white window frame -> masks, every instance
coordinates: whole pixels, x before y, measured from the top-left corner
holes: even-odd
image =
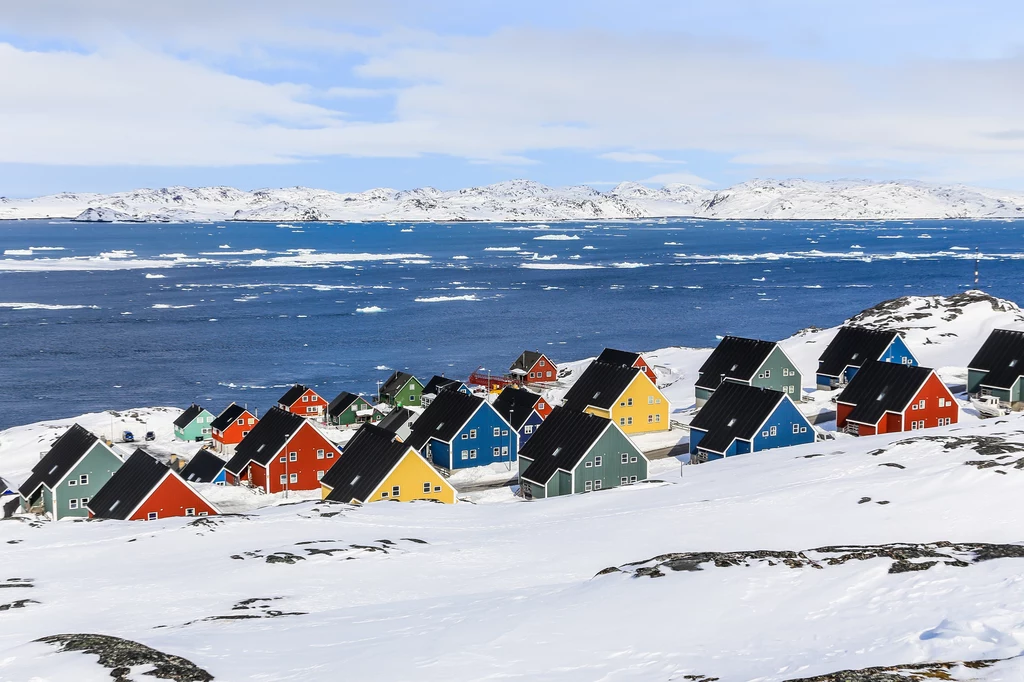
[[[620,463],[623,464],[628,464],[629,462],[629,454],[627,453],[621,453],[620,459]]]
[[[430,482],[424,482],[423,485],[423,493],[426,494],[430,494],[431,492],[432,486]]]
[[[769,437],[773,437],[777,436],[778,432],[778,430],[777,426],[773,425],[769,427]]]
[[[588,480],[584,482],[584,490],[585,492],[589,492],[593,490],[593,481]]]
[[[190,517],[195,516],[196,512],[196,508],[186,508],[185,511],[185,515],[186,517]]]
[[[602,481],[598,479],[594,481],[594,490],[600,490],[602,487]]]
[[[319,469],[316,473],[317,480],[320,482],[325,474],[325,471]]]
[[[79,509],[79,501],[77,498],[73,498],[69,500],[69,509],[71,510],[75,510]]]
[[[81,474],[79,477],[79,481],[80,485],[88,485],[89,483],[89,474]]]
[[[594,457],[594,466],[597,467],[601,467],[603,462],[603,457],[599,455]]]
[[[294,451],[288,453],[289,462],[297,462],[297,459],[298,453]]]
[[[316,458],[319,459],[325,459],[325,450],[323,449],[318,449],[316,452]]]
[[[628,476],[622,476],[624,477],[620,477],[620,485],[627,485],[628,483]]]
[[[469,450],[467,449],[463,449],[460,454],[461,460],[468,460],[469,456]]]
[[[396,485],[392,486],[391,495],[393,497],[400,497],[400,486]]]
[[[287,485],[287,482],[288,478],[286,474],[281,474],[279,478],[279,481],[281,485]]]
[[[147,515],[147,520],[156,520],[160,517],[159,516],[158,512],[148,512]]]
[[[290,473],[289,476],[289,484],[294,484],[298,483],[298,473]]]
[[[501,431],[500,427],[494,427],[493,430],[493,437],[500,437],[501,435]]]

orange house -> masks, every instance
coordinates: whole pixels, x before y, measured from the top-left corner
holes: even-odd
[[[523,383],[531,383],[552,382],[557,380],[558,374],[557,366],[542,353],[535,351],[524,351],[516,360],[509,369],[509,375],[514,379]]]
[[[871,435],[924,429],[958,423],[959,407],[953,395],[932,369],[885,362],[870,361],[860,368],[837,399],[837,428],[855,435]]]
[[[641,369],[657,387],[657,376],[653,368],[651,367],[640,353],[618,350],[609,348],[605,348],[598,357],[596,361],[610,364]]]
[[[234,448],[252,429],[258,421],[255,415],[242,406],[232,403],[214,419],[211,425],[214,449],[220,452],[231,452]]]
[[[172,517],[208,516],[219,514],[218,509],[182,479],[179,474],[156,460],[144,450],[140,448],[133,454],[88,503],[89,517],[125,520],[153,520]]]
[[[280,398],[277,405],[281,409],[305,417],[316,419],[322,419],[329,403],[310,388],[300,384],[295,384]]]

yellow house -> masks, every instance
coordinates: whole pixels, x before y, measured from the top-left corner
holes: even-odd
[[[585,412],[612,420],[627,434],[634,434],[669,430],[670,403],[641,368],[594,361],[583,373],[563,399],[563,406],[572,410]]]
[[[432,500],[449,504],[456,503],[456,491],[415,449],[398,441],[393,433],[370,423],[364,423],[345,447],[341,457],[321,479],[322,499],[348,503],[364,503],[383,500],[409,501],[416,500]]]

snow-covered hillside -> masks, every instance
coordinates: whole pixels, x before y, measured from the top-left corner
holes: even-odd
[[[955,186],[941,186],[907,181],[895,182],[839,181],[831,182],[756,180],[718,191],[674,183],[656,190],[630,181],[603,193],[587,186],[553,188],[532,181],[518,180],[445,192],[430,187],[401,191],[381,187],[359,193],[340,193],[303,187],[246,191],[226,187],[142,189],[108,195],[67,193],[28,199],[0,198],[0,219],[31,219],[62,218],[90,221],[184,222],[218,220],[292,221],[539,221],[690,217],[725,219],[899,219],[922,218],[1024,218],[1024,194]]]

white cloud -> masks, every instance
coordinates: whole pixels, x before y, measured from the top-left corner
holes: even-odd
[[[628,152],[617,151],[599,154],[598,158],[610,160],[623,163],[645,163],[668,164],[677,164],[686,163],[683,161],[669,160],[648,152]]]

